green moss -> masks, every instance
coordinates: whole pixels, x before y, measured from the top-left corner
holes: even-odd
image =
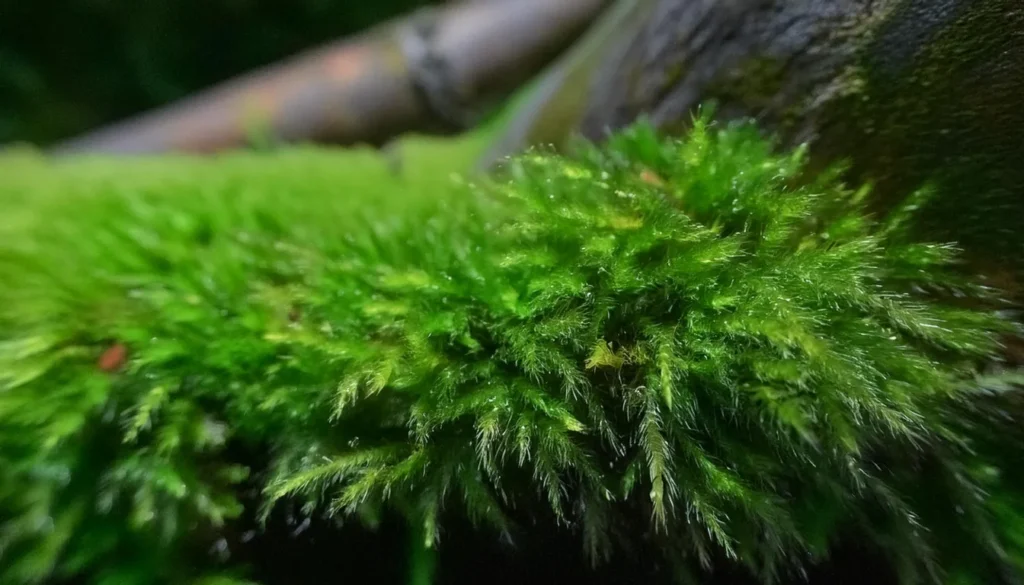
[[[948,568],[932,551],[938,543],[970,540],[998,566],[1000,540],[987,541],[989,508],[975,497],[977,468],[1002,464],[973,455],[970,419],[956,410],[980,398],[974,367],[994,354],[1004,324],[989,313],[944,302],[944,291],[986,299],[951,271],[952,247],[907,240],[898,214],[881,224],[862,213],[863,191],[850,191],[828,173],[797,187],[804,153],[774,154],[751,127],[712,129],[701,119],[686,141],[662,140],[644,125],[567,158],[536,151],[514,158],[497,177],[451,181],[441,165],[409,182],[369,155],[311,150],[131,162],[5,160],[0,202],[12,212],[0,238],[0,558],[0,580],[45,583],[58,575],[116,583],[182,583],[226,567],[196,552],[226,536],[244,504],[242,481],[261,489],[267,508],[291,503],[346,519],[396,510],[433,544],[453,508],[478,521],[485,535],[514,530],[517,509],[555,518],[550,529],[573,529],[596,558],[651,530],[667,565],[698,567],[720,558],[767,581],[821,559],[842,534],[883,550],[908,578]],[[955,521],[918,526],[936,500]]]

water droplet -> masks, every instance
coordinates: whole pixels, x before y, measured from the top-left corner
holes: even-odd
[[[216,555],[221,561],[226,560],[230,557],[230,553],[226,539],[221,538],[212,546],[210,553]]]
[[[307,517],[303,521],[291,534],[292,538],[299,536],[308,529],[311,524],[311,519]]]
[[[96,509],[101,514],[106,514],[110,512],[113,506],[114,500],[114,494],[110,492],[106,492],[101,495],[97,502]]]
[[[51,516],[47,516],[40,519],[37,525],[37,531],[44,533],[49,533],[53,531],[54,527],[54,521]]]

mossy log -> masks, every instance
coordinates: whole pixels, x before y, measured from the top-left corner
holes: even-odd
[[[929,234],[960,242],[976,264],[1019,293],[1024,263],[1024,113],[1024,7],[1019,0],[623,0],[581,48],[546,75],[536,98],[492,154],[500,155],[533,143],[563,144],[575,133],[596,140],[640,117],[648,117],[660,128],[681,132],[699,105],[714,101],[720,119],[754,117],[786,145],[808,142],[817,166],[847,160],[856,179],[873,181],[879,203],[892,203],[925,182],[935,182],[940,190],[925,221]]]

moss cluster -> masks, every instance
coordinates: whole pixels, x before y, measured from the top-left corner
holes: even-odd
[[[596,560],[618,550],[621,540],[649,530],[678,576],[726,560],[768,582],[826,557],[837,539],[854,537],[885,552],[908,583],[959,572],[940,552],[948,543],[974,542],[987,571],[1005,564],[1011,544],[979,490],[997,488],[1001,461],[984,459],[974,421],[988,422],[972,405],[995,390],[976,378],[978,365],[994,357],[1005,323],[984,309],[989,293],[958,279],[952,246],[908,241],[902,226],[918,199],[882,221],[862,213],[863,190],[849,190],[831,173],[798,182],[804,152],[776,155],[751,127],[709,128],[702,118],[685,140],[662,140],[645,124],[568,157],[535,151],[510,159],[497,177],[450,181],[442,172],[403,182],[369,159],[310,150],[203,160],[170,159],[124,165],[17,161],[0,189],[0,201],[11,210],[0,243],[0,582],[47,582],[56,576],[120,583],[189,582],[227,570],[199,552],[217,541],[243,509],[242,486],[259,486],[266,511],[290,501],[309,514],[371,517],[383,510],[398,511],[432,544],[443,540],[445,514],[465,513],[491,532],[513,534],[523,517],[541,509],[560,528],[577,531]],[[1019,511],[1009,493],[999,501],[1003,522]]]

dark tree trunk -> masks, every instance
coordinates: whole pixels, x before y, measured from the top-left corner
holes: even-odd
[[[529,107],[495,154],[505,153],[531,142],[562,142],[574,131],[594,140],[645,115],[666,130],[681,132],[699,104],[714,101],[720,119],[753,118],[788,145],[809,141],[814,166],[849,160],[853,178],[875,182],[878,202],[891,203],[928,180],[941,187],[924,220],[930,236],[958,240],[987,272],[1004,276],[1024,266],[1024,4],[1019,0],[632,0],[632,25],[625,17],[605,30],[606,39],[591,46],[589,56],[576,55],[548,74],[540,100]],[[564,115],[578,107],[582,115]]]

